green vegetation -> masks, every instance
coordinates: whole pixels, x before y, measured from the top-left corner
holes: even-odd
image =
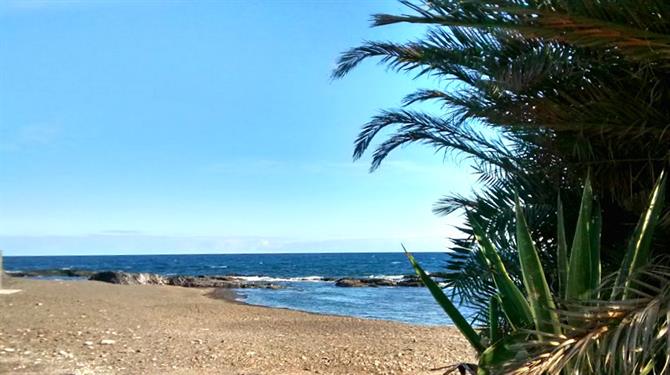
[[[601,374],[665,373],[670,360],[668,342],[668,326],[670,322],[670,274],[667,267],[649,267],[651,239],[659,220],[662,203],[665,198],[665,175],[661,172],[661,177],[654,187],[647,208],[630,240],[628,250],[612,287],[604,288],[599,281],[600,259],[600,238],[599,213],[592,210],[594,199],[589,179],[585,183],[577,226],[565,272],[568,282],[565,296],[552,295],[518,199],[515,203],[517,244],[523,279],[523,291],[511,282],[496,251],[480,226],[473,227],[478,242],[494,275],[497,288],[495,297],[491,298],[489,308],[490,333],[488,340],[483,339],[461,315],[437,285],[408,254],[411,263],[432,294],[479,354],[479,374],[500,373],[557,374],[564,369],[570,373]],[[510,328],[502,334],[498,324],[503,318]],[[559,210],[559,228],[563,227],[562,218]],[[558,303],[563,305],[561,311],[556,308]]]
[[[522,265],[517,251],[514,202],[516,192],[524,199],[523,212],[532,239],[558,238],[554,241],[540,241],[535,244],[540,263],[544,266],[546,283],[553,295],[578,295],[599,282],[598,263],[604,276],[616,271],[627,252],[626,238],[645,209],[645,201],[670,157],[670,63],[670,3],[656,0],[558,1],[507,0],[495,1],[416,0],[402,2],[409,13],[399,15],[379,14],[372,17],[375,27],[405,23],[425,25],[427,33],[410,42],[367,42],[342,54],[333,77],[342,77],[366,59],[378,59],[392,70],[436,78],[436,85],[407,95],[404,108],[382,111],[363,127],[355,143],[354,158],[359,158],[372,147],[372,170],[399,146],[418,143],[467,158],[483,186],[472,196],[449,195],[439,200],[434,209],[439,214],[468,213],[460,237],[453,239],[452,256],[446,266],[448,288],[463,302],[478,309],[476,323],[489,327],[489,302],[497,292],[501,276],[491,272],[483,246],[475,246],[474,221],[478,222],[495,248],[508,276],[519,289],[523,286]],[[590,209],[603,215],[592,224],[602,226],[601,252],[583,245],[584,257],[598,253],[603,259],[590,258],[590,272],[570,278],[566,273],[569,250],[564,239],[574,237],[564,229],[579,228],[573,221],[579,216],[581,187],[588,172],[599,206]],[[670,247],[670,215],[664,210],[650,253],[667,254]],[[558,191],[563,199],[562,213],[568,222],[561,234],[556,219]],[[436,102],[444,112],[412,110],[413,103]],[[596,241],[581,235],[579,241]]]
[[[418,0],[401,2],[409,12],[401,15],[374,14],[373,26],[408,23],[426,26],[426,34],[408,42],[367,42],[342,54],[333,76],[339,79],[365,60],[376,58],[392,70],[432,77],[439,86],[423,89],[405,96],[404,108],[383,111],[363,126],[355,144],[355,160],[373,147],[371,171],[379,167],[385,158],[398,147],[416,143],[465,157],[482,185],[472,196],[449,195],[439,200],[434,209],[437,214],[465,213],[462,235],[453,239],[445,280],[451,295],[447,297],[410,257],[410,261],[438,301],[479,353],[479,371],[542,374],[574,373],[587,374],[670,373],[668,338],[670,315],[670,219],[663,170],[670,165],[670,2],[654,0],[607,0],[603,1],[529,0]],[[470,325],[451,302],[456,299],[478,310]],[[443,113],[412,110],[414,103],[437,102]],[[389,135],[378,143],[381,134]]]

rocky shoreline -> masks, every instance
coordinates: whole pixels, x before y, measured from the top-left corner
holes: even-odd
[[[14,272],[9,273],[9,276],[34,278],[39,277],[54,277],[85,278],[89,280],[98,281],[114,284],[129,285],[162,285],[177,286],[189,288],[212,288],[235,289],[257,288],[272,289],[279,289],[284,287],[281,282],[262,280],[250,280],[246,277],[237,275],[174,275],[170,276],[150,273],[137,273],[118,271],[104,271],[98,272],[86,270],[70,269],[46,269],[41,270]],[[319,281],[334,282],[336,287],[420,287],[424,285],[416,275],[406,275],[399,278],[324,278]],[[437,273],[432,275],[439,282],[445,275]]]

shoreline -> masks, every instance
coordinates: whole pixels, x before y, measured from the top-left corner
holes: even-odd
[[[67,373],[80,374],[113,374],[120,373],[141,374],[348,374],[354,373],[379,374],[434,374],[430,369],[475,358],[467,343],[454,327],[428,327],[388,321],[318,314],[286,309],[251,305],[236,300],[232,290],[216,291],[148,285],[118,285],[89,281],[51,281],[5,278],[7,287],[22,289],[21,293],[0,297],[0,373],[35,374]]]

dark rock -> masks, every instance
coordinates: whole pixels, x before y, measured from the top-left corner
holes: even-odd
[[[338,279],[335,284],[336,286],[341,287],[362,287],[367,286],[366,284],[361,281],[363,280],[357,279],[344,278],[342,279]]]
[[[393,280],[389,279],[377,278],[343,278],[336,281],[335,285],[339,287],[372,287],[391,286],[395,286],[398,284]]]
[[[401,280],[382,278],[343,278],[336,280],[335,285],[339,287],[422,287],[424,284],[417,275],[405,275]],[[439,279],[439,276],[431,275],[435,278]]]
[[[42,270],[20,271],[7,271],[7,275],[14,277],[81,277],[89,277],[95,272],[86,270],[72,269],[40,269]]]
[[[163,285],[168,284],[168,280],[164,277],[160,275],[148,273],[132,273],[116,271],[104,271],[95,273],[89,277],[89,280],[99,281],[116,284],[129,285]]]
[[[424,285],[423,283],[418,276],[412,275],[407,275],[409,276],[404,276],[403,279],[402,279],[397,282],[397,286],[408,287],[420,287]]]
[[[190,276],[182,275],[166,277],[161,275],[146,273],[133,273],[109,271],[94,273],[89,279],[92,280],[116,284],[131,285],[167,285],[191,288],[221,288],[225,289],[238,288],[261,288],[278,289],[282,286],[267,282],[253,281],[247,281],[240,278],[229,276],[207,276],[203,275],[195,276]]]

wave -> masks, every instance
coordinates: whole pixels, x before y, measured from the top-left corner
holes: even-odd
[[[337,277],[315,276],[285,277],[258,276],[250,275],[243,276],[235,275],[231,277],[250,282],[334,282],[341,278],[350,279],[382,279],[395,281],[399,281],[405,279],[406,275],[373,275],[375,274],[365,277],[349,276]]]
[[[404,279],[407,276],[403,275],[387,275],[381,274],[379,275],[369,275],[368,278],[373,279],[385,279],[392,280],[396,281]]]
[[[216,269],[225,269],[229,267],[227,265],[213,266],[210,265],[209,268]]]
[[[259,276],[233,276],[236,278],[247,281],[254,282],[308,282],[321,282],[330,281],[330,279],[326,280],[326,278],[321,276],[315,276],[293,277],[283,278],[279,277]]]

